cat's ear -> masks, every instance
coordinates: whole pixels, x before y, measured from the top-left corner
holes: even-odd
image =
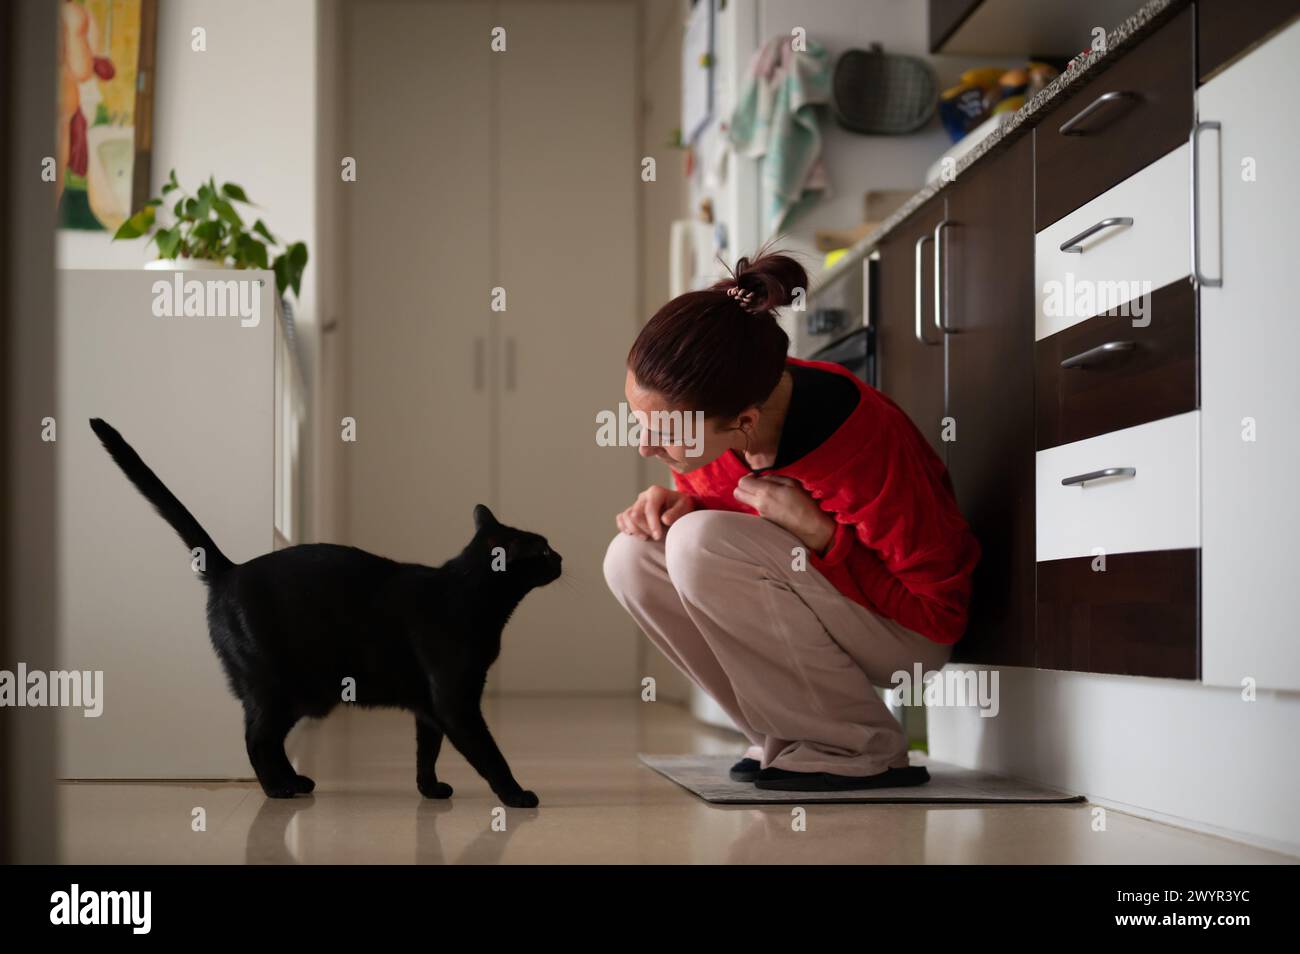
[[[474,509],[473,514],[476,530],[480,531],[498,526],[499,522],[488,508],[481,504],[477,504]]]

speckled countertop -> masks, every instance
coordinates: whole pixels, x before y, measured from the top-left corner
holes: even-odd
[[[854,245],[833,267],[818,274],[810,283],[809,298],[817,295],[819,291],[847,274],[895,228],[984,157],[1011,143],[1032,129],[1039,115],[1052,106],[1056,100],[1067,95],[1078,85],[1102,71],[1104,64],[1108,64],[1188,4],[1191,0],[1149,0],[1132,15],[1108,33],[1105,52],[1094,52],[1074,63],[1073,68],[1062,73],[1016,112],[1010,119],[957,160],[952,178],[935,180],[923,187],[874,231]]]

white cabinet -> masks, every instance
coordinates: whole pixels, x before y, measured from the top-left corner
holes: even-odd
[[[1197,503],[1197,412],[1193,411],[1044,450],[1036,454],[1036,549],[1038,562],[1096,555],[1098,548],[1106,554],[1195,548],[1200,545]]]
[[[1176,149],[1036,234],[1035,259],[1037,305],[1035,339],[1041,339],[1188,275],[1188,147]],[[1087,286],[1092,294],[1086,297],[1076,293]]]
[[[208,636],[205,588],[192,571],[189,551],[104,452],[86,420],[99,415],[114,425],[207,530],[229,558],[240,563],[274,549],[277,488],[292,489],[297,477],[281,472],[275,459],[277,407],[290,427],[302,411],[291,399],[297,371],[289,365],[289,350],[277,346],[274,280],[269,272],[202,271],[185,273],[185,280],[261,282],[259,321],[247,326],[231,317],[155,317],[155,282],[173,282],[175,272],[68,270],[59,272],[57,453],[60,581],[58,643],[60,669],[103,672],[103,714],[88,719],[76,707],[59,711],[61,778],[226,778],[251,776],[243,739],[243,712],[229,690]],[[288,521],[279,530],[287,536],[296,531]],[[273,390],[276,380],[286,382],[280,396]]]
[[[1300,23],[1293,25],[1203,86],[1197,93],[1198,116],[1203,126],[1199,134],[1200,171],[1197,207],[1203,275],[1212,280],[1200,289],[1202,496],[1202,670],[1205,683],[1235,686],[1250,677],[1262,688],[1300,689],[1300,621],[1296,613],[1297,566],[1296,534],[1300,527],[1300,324],[1296,282],[1300,197],[1296,160],[1300,153],[1300,117],[1287,103],[1300,87]]]
[[[528,596],[511,621],[489,686],[501,692],[617,692],[636,688],[641,673],[636,660],[644,639],[604,585],[601,565],[615,519],[639,491],[636,449],[597,446],[596,414],[622,401],[626,358],[638,322],[637,229],[640,182],[636,100],[637,5],[553,0],[489,4],[378,2],[348,5],[346,142],[356,142],[362,175],[347,185],[350,306],[347,333],[349,392],[343,411],[358,421],[358,441],[347,448],[348,542],[393,558],[437,565],[460,550],[471,536],[474,503],[489,504],[503,522],[547,535],[565,560],[565,579]],[[494,54],[487,39],[500,23],[509,23],[509,53]]]

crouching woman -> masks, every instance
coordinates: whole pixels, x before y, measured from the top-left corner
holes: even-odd
[[[739,262],[732,277],[707,290],[685,293],[663,306],[644,327],[629,353],[625,398],[642,422],[640,454],[662,460],[672,471],[675,490],[652,485],[616,518],[619,533],[608,548],[603,571],[613,594],[661,652],[723,708],[751,744],[730,775],[768,790],[825,791],[922,784],[929,779],[924,767],[909,767],[906,736],[872,686],[890,686],[894,672],[941,669],[965,629],[972,574],[981,550],[957,505],[945,467],[913,423],[891,400],[837,365],[787,358],[788,339],[773,314],[807,283],[803,268],[788,256],[770,254]],[[704,423],[700,434],[670,433],[656,421],[682,422],[698,412]]]

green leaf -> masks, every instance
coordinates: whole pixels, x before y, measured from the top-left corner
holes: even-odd
[[[243,188],[233,183],[227,183],[222,187],[222,191],[226,198],[248,204],[252,204],[245,194]]]
[[[242,220],[231,204],[224,199],[215,196],[212,200],[212,205],[219,217],[227,221],[233,226],[237,228],[242,228],[243,224]]]
[[[162,200],[158,198],[152,198],[146,201],[145,205],[151,207],[156,207],[162,205]]]
[[[290,285],[289,266],[286,255],[282,254],[276,258],[273,265],[276,278],[277,290],[279,295],[283,296]]]
[[[266,245],[246,233],[242,233],[236,241],[236,249],[237,259],[242,267],[255,267],[264,269],[268,268],[268,257]]]
[[[207,220],[195,226],[192,233],[195,238],[209,244],[215,244],[219,243],[223,231],[221,222],[216,220]]]
[[[181,241],[181,237],[177,228],[158,230],[155,236],[158,247],[160,257],[166,259],[175,258]]]
[[[144,235],[153,227],[155,218],[154,207],[150,205],[146,206],[126,220],[118,229],[113,236],[114,240],[121,239],[131,239],[138,238]]]
[[[279,244],[261,219],[257,219],[254,224],[253,231],[267,239],[267,241],[273,244]]]
[[[291,289],[297,297],[300,293],[301,281],[308,258],[308,253],[305,244],[301,242],[297,242],[288,247],[275,261],[274,267],[277,278],[277,286],[282,296],[287,289]]]
[[[170,192],[178,188],[170,183],[165,183],[161,189],[161,194],[165,196]]]

